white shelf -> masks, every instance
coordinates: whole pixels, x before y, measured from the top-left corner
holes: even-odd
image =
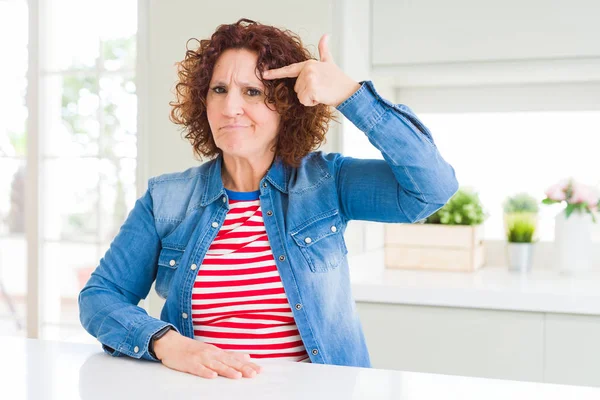
[[[400,270],[384,269],[383,264],[383,251],[349,257],[353,295],[357,302],[364,302],[485,309],[591,315],[600,315],[600,269],[575,275],[565,275],[553,270],[535,270],[525,274],[511,272],[505,267],[486,266],[474,273]]]

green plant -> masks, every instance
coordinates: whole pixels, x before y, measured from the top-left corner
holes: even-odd
[[[487,216],[483,209],[478,193],[470,189],[460,188],[446,204],[426,219],[426,223],[452,225],[477,225],[482,223]]]
[[[539,211],[539,203],[537,199],[531,195],[524,192],[522,192],[506,198],[503,204],[504,212],[508,214],[509,213],[523,212],[538,213]]]
[[[508,242],[513,243],[532,243],[534,240],[534,236],[536,229],[536,225],[535,220],[522,213],[517,214],[513,214],[515,216],[508,221],[507,234],[507,238]]]

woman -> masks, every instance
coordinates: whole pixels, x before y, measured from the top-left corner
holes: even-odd
[[[320,60],[313,59],[295,34],[243,19],[234,24],[220,26],[209,40],[201,40],[198,50],[189,50],[180,65],[177,101],[173,103],[172,121],[183,125],[196,154],[212,160],[186,171],[150,179],[147,192],[138,201],[79,297],[82,324],[111,355],[158,360],[168,367],[208,378],[220,375],[232,378],[255,376],[261,369],[252,359],[270,358],[369,367],[369,356],[351,294],[343,232],[350,219],[410,223],[423,219],[442,206],[458,189],[453,169],[440,155],[428,130],[407,107],[390,103],[378,95],[371,82],[356,83],[338,68],[329,53],[326,36],[319,43]],[[384,160],[363,160],[312,151],[323,142],[333,110],[333,106],[365,133],[372,144],[382,152]],[[146,297],[154,280],[157,293],[167,300],[158,321],[136,305]]]

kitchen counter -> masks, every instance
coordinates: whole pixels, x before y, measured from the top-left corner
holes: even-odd
[[[65,343],[6,337],[0,342],[0,352],[3,356],[0,372],[1,379],[0,394],[1,398],[14,399],[152,399],[291,399],[333,400],[338,399],[400,399],[404,400],[473,399],[507,399],[546,400],[572,398],[583,400],[600,398],[600,388],[534,383],[372,369],[262,360],[263,371],[257,378],[234,380],[220,377],[208,380],[171,370],[158,363],[127,358],[114,358],[101,352],[99,345]]]
[[[356,302],[436,306],[502,310],[591,315],[600,316],[600,271],[593,271],[570,276],[551,270],[535,270],[525,274],[511,272],[505,267],[486,266],[474,273],[458,272],[383,269],[383,252],[375,252],[349,258],[353,294]]]

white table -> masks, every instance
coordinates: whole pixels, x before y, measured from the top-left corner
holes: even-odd
[[[4,337],[0,342],[2,361],[0,369],[0,398],[7,399],[156,399],[291,399],[331,400],[338,399],[399,399],[403,400],[476,399],[546,400],[571,398],[581,400],[600,399],[600,388],[568,386],[453,376],[287,362],[262,361],[263,371],[257,378],[236,380],[219,377],[213,380],[208,380],[170,370],[161,364],[124,358],[114,358],[102,353],[99,346]]]

